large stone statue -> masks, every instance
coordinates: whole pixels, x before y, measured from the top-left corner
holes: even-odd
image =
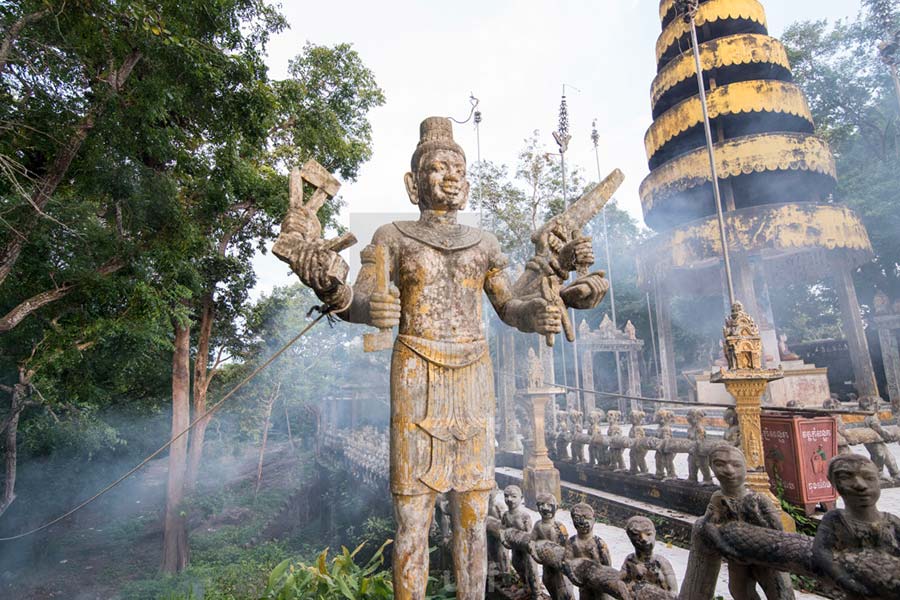
[[[554,519],[558,508],[558,502],[552,494],[542,493],[537,496],[536,503],[541,520],[535,524],[532,533],[532,540],[536,542],[541,541],[550,541],[565,547],[568,537],[568,532],[563,524]],[[543,566],[542,581],[552,600],[575,600],[571,585],[560,569],[555,568],[548,564]]]
[[[584,237],[559,238],[546,225],[535,243],[549,249],[532,259],[514,286],[504,271],[508,262],[493,234],[457,224],[457,212],[466,206],[469,189],[464,151],[453,139],[450,120],[432,116],[421,123],[420,138],[404,180],[410,200],[422,213],[418,221],[390,223],[379,228],[361,255],[362,270],[352,288],[346,281],[347,265],[327,243],[317,239],[321,232],[313,200],[302,206],[294,202],[282,228],[282,235],[302,240],[277,252],[330,309],[345,321],[373,325],[389,336],[389,329],[399,326],[391,364],[391,441],[390,482],[397,528],[393,552],[394,591],[397,599],[422,598],[428,581],[428,524],[437,493],[448,493],[452,517],[453,553],[458,598],[483,599],[486,575],[485,519],[488,497],[494,478],[494,405],[491,366],[483,329],[482,293],[486,293],[501,320],[522,331],[551,336],[563,330],[565,307],[586,308],[596,306],[609,286],[600,273],[586,274],[560,290],[560,276],[592,262],[591,241]]]
[[[636,595],[642,588],[651,585],[676,595],[679,589],[673,568],[667,559],[654,553],[656,538],[656,531],[653,523],[650,519],[640,516],[630,517],[626,524],[626,532],[636,552],[628,555],[621,568],[623,580],[631,592]]]
[[[834,457],[828,464],[828,478],[843,499],[846,508],[830,510],[823,518],[818,528],[813,545],[813,564],[816,571],[834,582],[847,593],[846,600],[883,600],[900,598],[900,518],[889,513],[880,512],[877,508],[880,491],[879,479],[880,471],[871,460],[855,453]]]

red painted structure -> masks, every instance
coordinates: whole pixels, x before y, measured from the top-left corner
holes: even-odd
[[[763,413],[761,420],[765,465],[775,493],[779,482],[783,488],[785,499],[804,509],[807,515],[812,514],[819,503],[823,503],[829,509],[834,507],[836,493],[827,478],[827,463],[837,452],[836,424],[833,417],[811,417],[772,415]]]

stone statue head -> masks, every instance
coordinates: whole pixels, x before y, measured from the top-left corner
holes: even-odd
[[[552,519],[556,514],[558,507],[558,503],[553,494],[547,493],[542,493],[537,495],[535,500],[537,507],[537,509],[543,519]]]
[[[644,411],[635,409],[635,410],[631,411],[630,416],[631,423],[636,426],[641,425],[643,422],[646,415]]]
[[[671,424],[674,420],[674,414],[671,410],[667,409],[658,409],[655,414],[655,420],[658,424],[663,425]]]
[[[420,124],[420,140],[411,158],[411,171],[404,176],[405,185],[411,202],[419,206],[421,210],[427,209],[447,211],[464,209],[468,198],[469,184],[466,178],[466,160],[464,150],[454,141],[451,121],[443,117],[428,117]]]
[[[689,424],[696,425],[702,422],[705,417],[705,413],[702,409],[698,408],[692,408],[688,410],[686,417]]]
[[[711,469],[725,492],[738,490],[746,481],[746,463],[745,458],[741,450],[729,444],[723,444],[717,445],[710,453],[709,457]]]
[[[733,426],[738,424],[738,417],[737,413],[735,409],[728,407],[723,414],[723,418],[727,425]]]
[[[577,504],[572,507],[570,512],[574,527],[579,534],[584,535],[588,534],[592,530],[594,522],[594,509],[588,504],[583,502]]]
[[[509,510],[512,510],[519,507],[522,502],[522,491],[518,485],[508,485],[504,490],[504,500]]]
[[[610,424],[617,424],[621,422],[621,412],[616,410],[611,410],[607,412],[607,419]]]
[[[648,518],[641,516],[634,516],[627,521],[625,529],[630,540],[636,551],[643,553],[648,553],[652,552],[656,539],[656,531],[653,522]]]
[[[828,479],[843,499],[847,507],[853,509],[863,509],[875,506],[880,498],[880,488],[879,469],[871,459],[859,454],[849,453],[836,456],[829,461],[827,474]]]
[[[858,401],[858,405],[860,410],[872,411],[877,410],[877,408],[880,398],[873,396],[861,396]]]

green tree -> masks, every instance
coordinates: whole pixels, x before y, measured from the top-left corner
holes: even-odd
[[[837,22],[831,25],[824,21],[795,23],[784,33],[783,40],[788,49],[795,79],[807,95],[819,134],[828,139],[837,160],[838,184],[833,200],[849,205],[860,214],[867,229],[875,252],[875,259],[857,272],[855,278],[860,301],[869,305],[876,289],[882,289],[895,298],[900,294],[900,240],[896,233],[900,228],[900,214],[896,209],[896,190],[900,188],[900,131],[898,127],[898,104],[889,70],[879,57],[878,44],[884,24],[880,19],[862,17],[854,22]],[[895,3],[873,3],[891,5],[896,15]]]

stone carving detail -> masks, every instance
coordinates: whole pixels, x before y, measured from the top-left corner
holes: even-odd
[[[535,524],[532,533],[532,540],[536,542],[549,541],[562,546],[566,544],[568,537],[568,533],[564,525],[555,520],[555,515],[558,508],[558,502],[552,494],[539,494],[536,502],[538,511],[541,516],[541,520]],[[552,564],[543,565],[542,581],[552,600],[575,600],[571,584],[563,574],[562,569]]]
[[[656,530],[652,521],[646,517],[634,516],[627,521],[625,529],[635,551],[626,558],[621,568],[623,580],[633,595],[637,595],[644,587],[652,586],[676,595],[678,591],[677,581],[673,568],[667,559],[654,553],[656,537]]]
[[[666,409],[660,409],[656,411],[655,420],[659,426],[657,430],[657,436],[659,439],[659,447],[656,451],[655,456],[656,477],[661,479],[666,478],[677,478],[674,463],[675,454],[674,449],[669,447],[674,441],[672,426],[675,419],[674,413],[670,410]]]
[[[743,305],[739,302],[735,302],[732,306],[732,310],[723,329],[725,354],[729,370],[762,369],[762,343],[758,327],[750,315],[744,311]]]
[[[626,443],[622,445],[612,443],[613,438],[622,438],[621,417],[621,412],[613,410],[607,412],[607,417],[609,424],[607,435],[610,440],[609,447],[610,465],[614,470],[621,471],[627,470],[624,458],[624,449],[628,446],[626,437]]]
[[[535,352],[533,347],[528,349],[527,364],[528,389],[539,389],[545,387],[544,381],[545,377],[544,368],[542,362]]]
[[[705,414],[703,410],[698,408],[693,408],[688,411],[687,416],[688,425],[687,435],[688,439],[696,442],[694,450],[688,454],[688,480],[694,482],[698,482],[698,473],[702,475],[702,479],[704,483],[711,482],[712,478],[710,470],[708,455],[704,452],[706,437],[706,431],[704,426]]]
[[[640,445],[639,441],[647,437],[643,425],[643,421],[646,415],[642,410],[633,410],[630,414],[630,419],[632,426],[629,432],[629,437],[637,442],[630,449],[629,453],[630,473],[635,474],[645,474],[649,473],[646,461],[647,448]]]

